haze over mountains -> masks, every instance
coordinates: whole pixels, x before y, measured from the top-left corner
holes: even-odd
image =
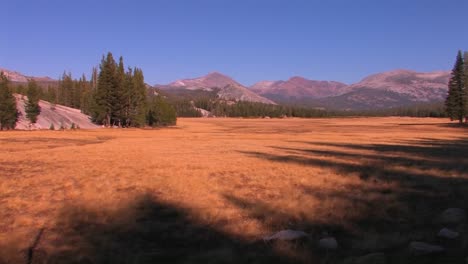
[[[299,76],[294,76],[287,80],[269,81],[261,81],[248,88],[231,78],[218,72],[213,72],[201,77],[177,80],[165,85],[154,85],[153,87],[161,90],[168,94],[180,94],[186,92],[188,97],[195,91],[214,92],[219,99],[229,101],[244,101],[271,104],[291,104],[310,107],[318,107],[327,109],[350,110],[380,109],[396,107],[410,106],[414,104],[428,102],[441,102],[445,99],[447,92],[447,86],[450,75],[450,71],[438,71],[426,73],[400,69],[371,75],[354,84],[349,85],[335,81],[310,80]],[[51,83],[56,81],[47,77],[29,77],[17,72],[2,69],[12,82],[24,83],[31,78],[39,82]]]

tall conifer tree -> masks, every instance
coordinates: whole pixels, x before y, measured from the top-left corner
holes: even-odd
[[[8,84],[8,80],[4,73],[0,71],[0,130],[7,129],[14,129],[18,118],[18,112],[16,106],[16,100],[12,93]]]
[[[100,71],[98,75],[97,84],[96,90],[94,94],[94,106],[92,118],[96,122],[103,125],[108,126],[112,125],[111,121],[115,115],[114,111],[115,93],[116,88],[117,90],[118,83],[116,79],[117,70],[117,66],[113,57],[112,53],[109,52],[106,57],[103,56],[100,66]]]
[[[39,107],[40,92],[39,88],[37,84],[34,80],[29,80],[28,83],[27,94],[28,100],[25,106],[26,117],[29,119],[32,124],[36,123],[38,115],[40,114],[41,110],[40,105]]]
[[[467,98],[465,84],[465,71],[464,64],[461,51],[459,51],[457,55],[455,64],[452,71],[448,86],[448,95],[445,102],[446,110],[449,116],[453,120],[457,120],[461,123],[463,122],[463,118],[467,115]]]

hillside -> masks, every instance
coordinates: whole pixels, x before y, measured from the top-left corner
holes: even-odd
[[[298,100],[322,98],[337,95],[347,86],[346,84],[334,81],[325,81],[309,80],[300,76],[296,76],[284,81],[265,81],[259,82],[250,87],[250,89],[258,94],[271,99],[283,102],[293,102]]]
[[[411,106],[416,104],[423,103],[441,102],[446,99],[447,90],[447,86],[450,75],[449,71],[421,72],[417,72],[409,70],[396,70],[370,75],[359,82],[348,86],[342,83],[331,81],[318,81],[308,80],[301,77],[294,77],[286,81],[266,81],[258,83],[252,86],[251,89],[264,96],[278,102],[311,107],[319,107],[328,109],[347,110],[369,110]]]
[[[156,85],[155,87],[170,93],[173,91],[178,94],[181,94],[181,90],[191,90],[216,91],[218,98],[229,101],[239,101],[256,102],[268,104],[276,104],[271,100],[259,95],[248,89],[228,76],[215,72],[206,75],[198,78],[177,80],[167,85]]]
[[[174,100],[196,100],[201,98],[224,101],[231,103],[241,101],[271,104],[285,104],[306,107],[316,107],[335,110],[369,110],[411,106],[416,104],[425,103],[441,102],[446,99],[448,81],[451,73],[447,71],[421,72],[400,69],[374,74],[363,78],[360,82],[349,85],[335,81],[327,81],[311,80],[298,76],[292,77],[285,81],[261,81],[253,85],[249,89],[232,78],[218,72],[213,72],[201,77],[177,80],[166,85],[147,86],[148,89],[155,88]],[[7,76],[13,85],[24,84],[30,79],[34,79],[40,86],[57,85],[57,81],[48,77],[38,77],[28,76],[12,70],[1,69]]]
[[[395,70],[368,76],[361,81],[348,87],[343,90],[343,93],[351,92],[366,89],[371,89],[383,91],[388,91],[400,94],[406,96],[412,101],[425,102],[437,100],[444,100],[447,92],[447,86],[450,76],[450,72],[446,71],[424,72],[417,72],[409,70]]]
[[[52,123],[56,129],[59,129],[62,125],[66,128],[70,128],[72,124],[79,127],[83,129],[93,129],[101,127],[96,125],[91,122],[90,117],[80,112],[80,110],[60,105],[53,105],[46,101],[40,100],[39,104],[41,108],[41,112],[35,125],[30,128],[30,123],[26,118],[25,108],[25,104],[27,101],[27,97],[21,95],[15,94],[16,99],[18,111],[21,113],[18,121],[16,125],[16,129],[28,129],[32,128],[37,129],[49,129]]]
[[[12,84],[25,84],[29,81],[27,80],[32,80],[36,81],[39,85],[43,86],[52,85],[57,85],[58,81],[46,76],[39,77],[37,76],[28,76],[16,71],[8,70],[9,69],[0,68],[0,72],[3,72]]]

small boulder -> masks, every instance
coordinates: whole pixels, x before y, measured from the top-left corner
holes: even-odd
[[[324,249],[330,250],[334,250],[338,248],[338,244],[336,239],[333,237],[328,237],[320,239],[318,244],[319,248]]]
[[[455,231],[453,231],[447,228],[443,228],[439,231],[438,235],[439,237],[449,239],[455,239],[459,237],[459,233]]]
[[[411,251],[414,255],[426,255],[440,253],[445,251],[445,249],[443,247],[422,242],[421,242],[414,241],[410,243],[409,247]]]
[[[458,208],[447,208],[439,217],[439,222],[443,223],[444,224],[459,224],[466,220],[466,211],[462,209]]]
[[[309,236],[308,235],[308,234],[302,231],[291,230],[287,229],[288,230],[283,230],[276,233],[270,236],[264,237],[263,239],[264,241],[279,240],[283,240],[287,241],[301,239]]]
[[[379,253],[373,253],[362,256],[357,258],[354,262],[356,264],[385,264],[386,262],[386,258],[384,253],[377,252]]]

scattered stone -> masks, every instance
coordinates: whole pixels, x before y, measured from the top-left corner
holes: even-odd
[[[458,208],[448,208],[450,209],[446,209],[440,216],[439,221],[444,224],[459,224],[464,221],[465,221],[466,217],[466,213],[465,210]]]
[[[326,249],[328,249],[333,250],[338,248],[338,244],[336,239],[333,237],[327,237],[319,240],[319,248]]]
[[[409,247],[413,254],[418,255],[425,255],[439,253],[440,253],[446,250],[442,247],[437,245],[427,244],[429,243],[419,242],[414,241],[410,243]]]
[[[448,239],[457,239],[455,238],[459,237],[459,233],[455,231],[453,231],[447,228],[443,228],[439,231],[438,236],[440,237]]]
[[[302,231],[291,230],[287,229],[288,230],[283,230],[276,233],[270,236],[264,237],[263,239],[264,241],[279,240],[287,240],[285,241],[295,240],[303,238],[308,237],[308,234]]]
[[[385,264],[386,262],[386,258],[384,253],[383,253],[377,252],[379,253],[373,253],[359,257],[353,262],[356,264]]]

